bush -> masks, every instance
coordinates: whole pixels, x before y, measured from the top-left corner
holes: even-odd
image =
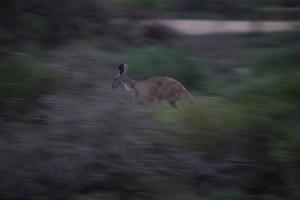
[[[256,180],[249,184],[256,188],[260,182],[262,188],[269,184],[273,185],[270,191],[275,192],[286,189],[290,196],[296,199],[297,193],[295,188],[299,187],[300,179],[300,173],[299,169],[300,165],[299,153],[300,153],[298,146],[300,141],[299,134],[299,115],[300,109],[299,102],[300,98],[299,94],[300,88],[299,70],[298,67],[300,62],[299,57],[299,48],[297,45],[281,48],[265,56],[262,62],[262,66],[257,69],[257,77],[256,82],[250,90],[243,90],[240,101],[241,105],[247,113],[248,129],[251,134],[248,135],[248,144],[244,147],[248,152],[251,158],[262,166],[253,170],[253,174],[249,176]],[[282,186],[283,182],[285,183],[284,188]]]
[[[300,89],[299,68],[299,48],[297,44],[283,48],[274,50],[272,53],[265,55],[255,73],[251,83],[230,94],[231,101],[219,97],[213,98],[209,98],[201,97],[197,105],[183,107],[183,112],[169,111],[160,116],[164,121],[185,129],[178,129],[177,134],[173,134],[180,143],[184,143],[186,147],[196,149],[208,153],[213,153],[218,155],[231,156],[233,152],[236,156],[245,158],[250,164],[248,168],[244,169],[242,176],[237,178],[239,181],[239,189],[248,191],[253,194],[258,195],[269,194],[275,196],[279,196],[285,194],[291,199],[298,199],[299,195],[298,189],[300,184],[300,156],[299,119],[300,107],[299,103],[300,99],[299,93]],[[235,197],[218,194],[208,199],[235,199]]]
[[[262,75],[266,75],[270,73],[276,73],[280,75],[283,73],[287,74],[292,73],[294,73],[296,70],[299,74],[300,54],[300,46],[298,45],[292,45],[273,51],[270,53],[264,56],[262,63],[262,67],[260,67],[258,72]]]
[[[240,106],[226,101],[220,98],[206,98],[202,97],[198,106],[192,105],[187,105],[184,107],[184,113],[173,113],[173,112],[163,115],[164,120],[171,118],[169,122],[177,124],[180,124],[185,127],[187,131],[181,134],[178,133],[179,140],[190,148],[213,153],[221,153],[224,149],[228,149],[232,143],[234,138],[245,125],[245,117]]]
[[[234,189],[228,189],[221,192],[217,192],[219,193],[214,194],[207,198],[207,200],[248,200],[250,199],[248,195],[245,194],[238,190]]]
[[[241,92],[239,97],[244,106],[251,112],[251,109],[256,117],[260,116],[264,116],[264,118],[268,118],[272,121],[276,120],[276,118],[284,118],[286,119],[295,117],[300,112],[300,107],[298,103],[300,99],[299,91],[300,89],[300,72],[297,66],[300,64],[299,55],[299,47],[294,46],[288,48],[280,49],[272,53],[265,56],[260,67],[256,71],[256,82],[248,89]]]
[[[8,58],[0,63],[0,111],[10,111],[23,112],[29,109],[34,101],[42,92],[45,87],[47,82],[50,78],[48,71],[42,67],[38,66],[31,58],[22,56],[13,56]]]
[[[272,195],[267,195],[263,196],[262,200],[282,200],[282,198]]]
[[[104,8],[104,4],[99,1],[94,0],[78,1],[80,0],[60,1],[56,0],[43,2],[34,0],[29,0],[21,3],[19,0],[5,0],[0,3],[0,18],[1,16],[0,26],[11,38],[15,43],[20,42],[27,42],[28,40],[48,45],[53,45],[70,40],[72,38],[81,36],[86,33],[91,35],[99,33],[99,28],[106,24],[108,17]]]
[[[279,32],[266,34],[256,33],[252,33],[244,34],[241,36],[241,40],[243,44],[249,47],[265,47],[269,48],[273,47],[283,47],[288,45],[292,45],[296,44],[300,42],[299,31],[296,30],[294,31]]]
[[[158,75],[161,76],[169,76],[177,79],[181,82],[186,86],[196,88],[201,80],[201,72],[198,67],[198,63],[196,59],[189,57],[186,55],[173,49],[157,46],[153,46],[143,49],[135,49],[129,52],[123,60],[128,60],[129,66],[129,71],[140,78],[144,78],[148,76]]]

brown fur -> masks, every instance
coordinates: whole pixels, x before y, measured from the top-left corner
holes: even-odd
[[[127,89],[129,88],[132,90],[135,101],[139,104],[146,104],[158,101],[164,101],[168,102],[171,106],[176,107],[176,102],[179,98],[183,96],[191,98],[192,97],[190,94],[179,81],[169,77],[159,76],[154,76],[144,80],[138,81],[133,81],[127,76],[123,83]]]
[[[131,93],[135,100],[139,104],[146,104],[151,103],[157,101],[165,101],[169,103],[173,107],[177,107],[176,102],[180,97],[188,97],[190,101],[194,99],[192,96],[184,87],[181,83],[173,78],[164,76],[155,76],[148,78],[144,80],[137,81],[130,79],[127,75],[127,67],[129,66],[124,67],[124,65],[120,65],[119,70],[120,68],[120,74],[118,74],[114,80],[113,85],[114,88],[118,87],[118,85],[122,83],[127,91]]]

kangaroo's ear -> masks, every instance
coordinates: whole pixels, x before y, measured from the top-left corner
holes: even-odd
[[[128,68],[128,64],[124,64],[123,67],[124,65],[124,73],[127,74]]]
[[[120,72],[120,74],[127,74],[128,66],[128,64],[120,64],[118,68]]]

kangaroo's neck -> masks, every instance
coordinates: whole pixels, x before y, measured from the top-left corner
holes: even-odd
[[[136,81],[132,79],[128,76],[126,75],[123,79],[123,83],[122,83],[124,87],[128,92],[134,96],[135,96],[136,92],[136,88],[135,87]]]

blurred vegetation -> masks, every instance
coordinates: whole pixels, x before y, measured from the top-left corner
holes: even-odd
[[[227,189],[227,190],[219,192],[215,194],[214,194],[207,198],[207,200],[247,200],[251,199],[251,198],[242,192],[238,190],[232,189]]]
[[[231,55],[240,65],[247,64],[247,60],[241,59],[243,48],[248,52],[260,50],[253,59],[254,66],[244,75],[234,68],[228,72],[218,68],[219,62],[214,57],[203,59],[202,53],[193,50],[200,44],[195,42],[202,37],[192,39],[193,44],[188,43],[190,38],[175,38],[165,43],[158,44],[157,40],[146,42],[144,34],[137,34],[142,43],[130,43],[128,38],[110,37],[109,41],[123,44],[115,48],[108,48],[101,38],[97,40],[74,42],[73,46],[69,46],[46,52],[58,60],[45,58],[42,65],[36,57],[27,55],[3,56],[0,66],[1,74],[0,85],[1,113],[28,113],[26,119],[38,111],[54,117],[45,120],[45,124],[21,122],[28,127],[24,134],[17,134],[4,126],[0,128],[2,149],[0,171],[4,177],[18,175],[28,180],[19,184],[19,188],[26,188],[28,192],[22,191],[16,192],[15,179],[6,178],[0,181],[5,187],[0,187],[0,195],[4,197],[19,197],[23,194],[37,198],[39,192],[51,190],[58,191],[48,197],[54,199],[91,199],[100,198],[113,199],[123,195],[130,199],[191,199],[195,196],[210,200],[243,199],[286,199],[295,200],[299,198],[300,171],[299,94],[299,46],[296,32],[288,33],[235,35],[233,47],[226,46],[236,53]],[[123,102],[130,99],[115,97],[116,92],[108,89],[112,76],[117,70],[115,64],[125,60],[129,65],[129,75],[137,79],[153,75],[166,75],[176,77],[195,95],[198,102],[194,104],[182,104],[182,110],[162,109],[144,113]],[[55,94],[46,103],[46,111],[34,104],[41,96],[45,98],[52,75],[46,67],[56,66],[59,77],[55,79],[57,86],[50,91]],[[21,168],[15,158],[26,164],[28,168]],[[70,187],[70,191],[60,191],[61,185]],[[212,46],[214,41],[219,36],[215,36],[207,43]],[[49,134],[41,134],[37,126],[44,127],[40,130]],[[202,38],[201,46],[205,43],[209,38]],[[16,144],[14,137],[19,138],[20,143]],[[41,141],[31,143],[34,137]],[[54,170],[58,176],[52,176]],[[221,56],[228,58],[228,53]],[[284,40],[278,43],[277,38]],[[30,156],[26,156],[26,152],[30,152]],[[41,159],[45,156],[50,159]]]
[[[201,98],[201,107],[200,105],[195,108],[194,106],[190,106],[185,109],[188,114],[184,115],[180,115],[180,121],[191,131],[189,132],[182,133],[183,141],[187,142],[188,147],[195,148],[199,150],[203,150],[207,152],[211,152],[216,154],[222,154],[222,151],[230,150],[230,146],[232,145],[232,141],[242,129],[245,125],[245,118],[244,114],[239,106],[225,100],[221,98],[209,98]]]
[[[16,0],[3,0],[0,4],[0,26],[5,34],[1,35],[0,42],[6,44],[32,41],[42,43],[47,45],[51,45],[77,37],[80,37],[88,32],[89,35],[101,32],[101,27],[105,26],[107,19],[103,5],[100,1],[90,0],[81,1],[79,0],[73,0],[64,2],[55,0],[53,1],[46,1],[42,2],[37,0],[24,1]]]
[[[299,195],[298,190],[300,182],[299,149],[299,140],[300,86],[300,73],[299,69],[300,63],[300,50],[298,45],[288,45],[269,52],[260,57],[259,67],[253,69],[253,79],[243,87],[230,94],[229,99],[225,101],[219,97],[212,99],[199,98],[199,106],[185,107],[186,113],[180,114],[171,113],[165,117],[173,118],[169,122],[176,124],[180,123],[185,127],[187,127],[189,131],[177,134],[181,142],[190,147],[198,149],[207,153],[209,152],[213,155],[221,155],[233,153],[248,159],[256,165],[245,172],[245,176],[241,182],[240,189],[256,193],[267,192],[286,194],[291,199],[298,199]],[[227,197],[227,194],[218,194],[210,199],[246,199],[243,197]]]
[[[136,26],[134,19],[141,17],[148,11],[155,16],[179,16],[186,12],[191,16],[196,13],[197,17],[229,19],[255,19],[264,18],[259,13],[260,9],[274,7],[299,7],[299,1],[275,1],[189,0],[144,0],[140,1],[128,0],[87,0],[51,1],[29,0],[1,0],[0,8],[0,199],[6,200],[17,199],[35,200],[44,199],[85,199],[150,199],[154,200],[181,199],[233,200],[248,199],[277,200],[283,199],[296,200],[300,199],[300,103],[300,42],[299,31],[263,34],[259,33],[228,35],[184,36],[158,24],[146,27]],[[196,98],[196,104],[181,103],[181,111],[162,107],[139,107],[134,105],[127,96],[118,90],[111,90],[111,81],[119,63],[129,63],[129,73],[132,78],[141,79],[154,75],[172,76],[183,83]],[[277,19],[286,19],[279,14]]]
[[[166,16],[167,12],[172,13],[170,17],[183,16],[187,13],[187,16],[198,16],[198,18],[220,18],[232,18],[239,19],[243,18],[250,19],[265,19],[268,15],[260,12],[263,8],[276,7],[288,7],[293,8],[299,6],[299,2],[294,0],[279,1],[268,1],[270,0],[261,1],[245,0],[237,2],[230,0],[192,0],[188,1],[182,0],[139,0],[141,1],[131,0],[122,1],[116,0],[107,0],[103,1],[93,0],[87,0],[83,1],[77,0],[61,1],[57,0],[49,1],[27,0],[28,1],[14,0],[2,0],[0,3],[0,44],[7,46],[7,45],[32,42],[49,46],[54,44],[65,43],[71,39],[76,38],[82,38],[90,36],[102,36],[106,34],[110,34],[111,25],[110,21],[124,17],[139,18],[148,14],[142,12],[146,10],[153,14],[147,15],[151,16]],[[271,19],[299,19],[299,16],[294,11],[291,15],[283,13],[273,14]]]
[[[134,49],[131,51],[129,51],[124,60],[127,60],[130,67],[130,71],[135,75],[140,78],[144,78],[159,74],[163,76],[169,76],[173,77],[177,79],[189,87],[197,87],[201,80],[201,73],[199,73],[199,66],[196,66],[200,63],[196,59],[174,49],[169,48],[160,46],[152,46],[142,49]]]
[[[147,17],[150,13],[144,14],[139,11],[149,11],[154,13],[154,16],[167,16],[158,12],[164,11],[169,13],[173,13],[170,15],[174,17],[201,18],[210,18],[219,19],[223,18],[234,19],[262,19],[266,18],[271,19],[299,19],[299,15],[296,10],[292,10],[287,12],[283,10],[281,12],[280,8],[291,8],[299,6],[299,2],[296,0],[261,0],[243,0],[239,1],[227,0],[188,0],[190,1],[182,0],[142,0],[138,1],[132,0],[128,0],[122,1],[118,0],[114,0],[114,5],[120,6],[135,12],[140,12],[140,14],[135,16],[140,16]],[[279,9],[277,12],[276,8]]]
[[[0,112],[11,111],[19,113],[22,113],[28,110],[31,106],[34,100],[39,97],[46,88],[51,78],[51,73],[43,67],[41,67],[38,63],[28,56],[19,56],[11,56],[5,59],[0,61]]]

